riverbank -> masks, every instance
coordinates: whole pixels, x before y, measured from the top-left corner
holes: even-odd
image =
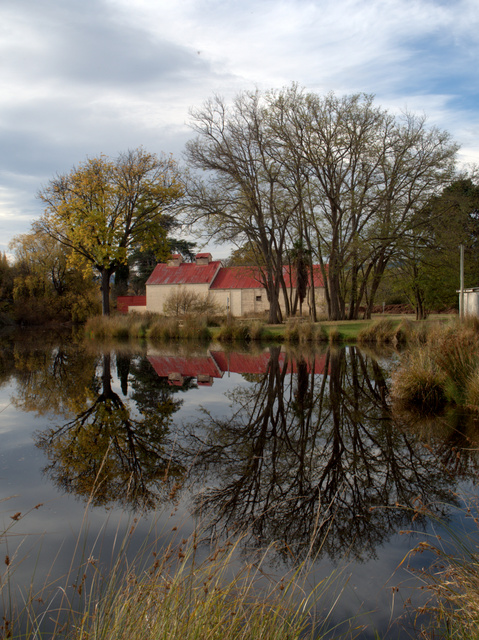
[[[151,314],[129,314],[106,317],[100,316],[89,319],[85,326],[85,332],[88,337],[94,339],[145,339],[153,341],[187,340],[191,339],[203,341],[214,340],[221,342],[245,342],[254,341],[296,343],[352,343],[365,344],[369,343],[397,345],[420,340],[423,334],[439,324],[446,324],[455,318],[451,315],[434,315],[423,321],[416,321],[413,316],[401,315],[378,315],[369,320],[345,321],[324,321],[313,323],[305,319],[291,319],[281,325],[269,325],[258,319],[213,319],[193,316],[181,318],[169,318]]]

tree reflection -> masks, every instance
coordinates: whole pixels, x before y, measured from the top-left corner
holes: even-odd
[[[149,509],[175,495],[182,483],[185,471],[181,464],[173,455],[169,436],[173,415],[181,405],[181,400],[174,398],[172,389],[160,381],[145,357],[134,358],[128,353],[121,354],[116,360],[123,396],[127,396],[129,380],[132,388],[131,398],[122,399],[112,386],[110,352],[101,355],[99,367],[97,355],[64,346],[49,350],[25,350],[16,356],[17,395],[13,400],[18,408],[40,414],[49,413],[67,418],[66,422],[36,434],[36,443],[47,455],[50,462],[44,471],[57,486],[97,505],[121,504],[127,507]]]
[[[424,516],[413,505],[450,501],[450,480],[431,455],[423,455],[412,438],[391,423],[385,375],[377,361],[354,348],[326,351],[322,376],[314,373],[318,356],[297,359],[291,354],[281,363],[279,347],[272,347],[267,373],[258,382],[247,387],[238,387],[229,394],[232,415],[220,419],[207,412],[204,418],[188,430],[188,447],[183,454],[195,460],[194,472],[201,480],[207,475],[209,486],[197,499],[197,510],[209,513],[214,529],[235,527],[251,531],[251,539],[264,543],[273,540],[284,542],[284,549],[300,557],[308,549],[316,553],[327,552],[330,557],[337,558],[347,553],[363,559],[374,555],[376,547],[414,518],[420,521]]]
[[[425,521],[423,504],[440,514],[438,505],[452,504],[451,489],[457,479],[478,476],[477,418],[456,413],[435,418],[411,416],[393,406],[394,423],[391,419],[388,389],[389,374],[375,356],[352,347],[322,351],[285,351],[279,346],[271,346],[267,356],[214,352],[200,355],[202,359],[213,358],[220,379],[224,372],[242,372],[240,365],[248,360],[250,373],[243,373],[243,381],[226,393],[231,407],[222,409],[213,394],[214,408],[180,428],[176,415],[182,403],[181,393],[197,385],[187,372],[195,367],[184,367],[181,386],[168,384],[167,370],[174,358],[164,353],[164,367],[157,362],[156,371],[145,356],[125,351],[100,355],[68,343],[48,350],[14,347],[18,394],[13,402],[24,410],[59,416],[55,425],[36,435],[37,445],[47,454],[49,463],[45,471],[58,487],[100,505],[120,504],[127,507],[150,509],[179,495],[179,489],[193,482],[195,511],[208,514],[213,534],[234,528],[249,531],[259,547],[273,541],[283,541],[283,553],[300,557],[307,551],[339,558],[349,554],[361,559],[373,556],[378,547],[401,528]],[[115,365],[119,383],[114,385],[111,373]]]
[[[414,412],[405,408],[395,401],[392,408],[395,423],[412,437],[420,441],[424,448],[434,454],[444,471],[452,478],[472,479],[477,482],[479,475],[479,415],[474,411],[470,411],[463,407],[449,407],[438,415],[429,415],[419,412]]]

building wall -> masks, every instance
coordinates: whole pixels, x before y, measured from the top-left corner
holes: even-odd
[[[204,297],[208,297],[209,287],[209,283],[204,283],[200,284],[183,284],[161,285],[146,285],[146,294],[147,302],[146,307],[148,311],[155,312],[161,314],[164,312],[164,305],[168,298],[177,292],[186,291],[194,293]]]
[[[232,316],[239,317],[261,315],[269,311],[269,303],[265,289],[261,288],[233,289],[216,289],[210,290],[207,283],[201,284],[146,285],[146,296],[147,302],[146,307],[141,308],[135,307],[130,307],[130,311],[149,311],[164,314],[164,305],[168,298],[176,292],[188,291],[210,299],[218,308],[219,313],[225,314],[229,312]],[[324,288],[315,288],[317,313],[324,313],[326,309]],[[303,304],[303,315],[308,315],[310,307],[311,292],[309,290],[307,298]],[[284,297],[280,292],[280,304],[283,314],[285,311]],[[293,289],[290,297],[294,299],[296,289]]]
[[[269,303],[265,289],[261,288],[255,289],[240,289],[230,290],[218,289],[210,291],[210,297],[218,306],[222,313],[230,312],[234,317],[261,315],[269,311]],[[315,293],[317,313],[324,313],[326,310],[324,288],[316,288]],[[309,313],[311,295],[303,302],[303,314],[306,315]],[[282,312],[285,313],[285,308],[284,297],[280,293],[280,304]],[[293,288],[291,297],[294,298],[296,292]]]
[[[145,313],[149,310],[148,309],[146,305],[137,306],[133,305],[129,305],[128,308],[128,313]]]
[[[464,311],[465,315],[479,317],[479,291],[464,291]]]

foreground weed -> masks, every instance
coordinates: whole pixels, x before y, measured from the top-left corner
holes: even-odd
[[[455,530],[444,522],[436,522],[442,532],[431,535],[414,549],[412,554],[431,552],[436,560],[427,568],[421,571],[422,588],[429,596],[425,604],[416,609],[417,620],[426,614],[431,621],[420,630],[422,638],[442,637],[446,640],[458,639],[471,640],[479,637],[479,516],[477,499],[469,500],[457,513],[463,522],[474,523],[475,527],[460,531]]]
[[[315,617],[314,607],[322,593],[331,587],[332,577],[307,595],[304,583],[308,575],[304,565],[292,575],[281,578],[268,575],[267,564],[273,545],[245,564],[239,562],[241,537],[213,547],[196,532],[188,539],[172,538],[169,544],[159,546],[160,537],[147,538],[133,559],[128,560],[128,551],[135,529],[134,522],[115,552],[116,561],[104,565],[96,548],[85,548],[80,535],[67,575],[59,581],[34,591],[33,580],[28,592],[23,595],[21,606],[16,610],[11,594],[13,565],[21,560],[18,556],[6,558],[2,584],[5,615],[0,637],[21,640],[39,640],[47,637],[51,640],[151,640],[161,638],[168,640],[244,640],[292,640],[317,637],[319,624]],[[1,534],[4,541],[22,514],[12,514],[12,524]],[[77,555],[84,558],[75,569]]]

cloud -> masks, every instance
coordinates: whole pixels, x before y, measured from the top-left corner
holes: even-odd
[[[479,159],[477,40],[478,22],[476,0],[290,0],[235,1],[231,0],[69,0],[3,0],[0,9],[0,80],[3,90],[0,96],[0,185],[18,199],[14,204],[8,197],[0,207],[0,219],[18,220],[18,232],[24,232],[23,220],[39,210],[33,194],[54,173],[66,171],[86,157],[100,153],[111,155],[141,145],[154,152],[173,152],[177,158],[191,133],[187,125],[189,111],[217,92],[228,100],[241,90],[279,88],[295,81],[309,90],[342,94],[360,91],[375,94],[377,103],[394,111],[406,108],[428,113],[430,123],[449,130],[463,144],[466,159]],[[29,176],[22,184],[10,181],[12,176]]]

